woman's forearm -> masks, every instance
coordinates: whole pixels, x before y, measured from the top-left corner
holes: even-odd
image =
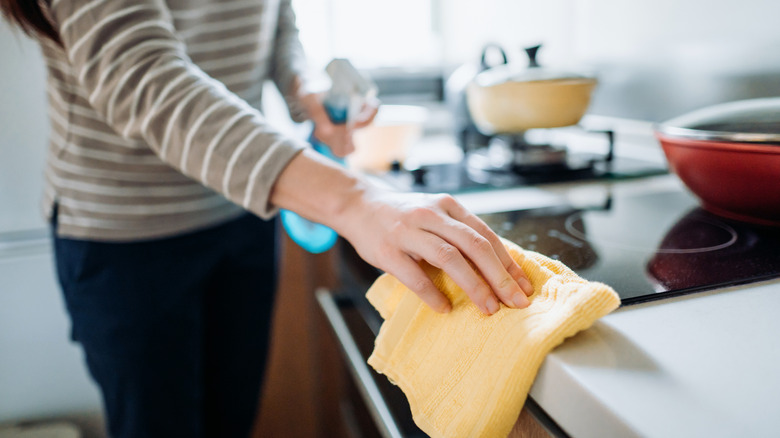
[[[354,174],[309,150],[305,150],[293,158],[277,180],[271,194],[271,200],[276,206],[292,210],[307,218],[331,227],[350,242],[361,257],[369,263],[395,276],[435,310],[446,313],[450,308],[450,303],[420,267],[419,262],[424,261],[445,271],[469,296],[474,303],[486,314],[494,314],[499,308],[499,301],[510,307],[520,308],[528,306],[527,296],[533,292],[530,283],[519,266],[509,255],[497,235],[449,195],[389,192],[373,186]]]

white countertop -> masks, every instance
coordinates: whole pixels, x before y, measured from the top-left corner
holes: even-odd
[[[546,358],[531,390],[531,396],[566,432],[575,437],[634,436],[657,437],[776,437],[780,430],[780,413],[777,402],[780,391],[780,343],[777,336],[780,332],[780,279],[746,286],[734,287],[621,308],[597,322],[593,327],[569,339]]]
[[[776,401],[780,394],[780,284],[777,280],[711,291],[624,307],[601,319],[591,328],[567,340],[545,359],[529,395],[572,437],[696,437],[777,436],[780,432],[780,410]],[[575,193],[579,200],[604,190],[639,192],[684,189],[675,175],[667,175],[625,182],[564,185],[541,188],[523,188],[480,194],[458,196],[471,209],[489,211],[497,205],[507,205],[507,198],[517,203],[524,199],[531,205],[553,204],[557,198]]]

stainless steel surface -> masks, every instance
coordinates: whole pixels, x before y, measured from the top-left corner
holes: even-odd
[[[334,332],[341,348],[347,360],[348,367],[363,398],[382,436],[386,438],[403,438],[401,433],[393,418],[387,405],[371,375],[370,371],[361,354],[345,322],[331,293],[323,288],[316,291],[316,297]]]
[[[780,143],[780,98],[766,98],[762,99],[750,99],[726,103],[703,108],[655,125],[655,130],[662,134],[676,138],[730,142],[751,143]]]
[[[538,67],[539,68],[521,68],[515,65],[501,65],[480,73],[474,78],[478,85],[486,87],[492,86],[510,81],[515,82],[557,81],[568,80],[577,80],[581,79],[596,80],[595,76],[589,73],[550,69]]]
[[[672,127],[664,127],[659,124],[657,130],[669,136],[686,139],[736,143],[780,144],[780,134],[750,133],[723,132],[717,131],[698,130]]]
[[[469,153],[467,157],[467,164],[469,168],[486,171],[495,170],[502,170],[543,168],[551,166],[564,166],[567,161],[567,151],[565,147],[549,145],[525,145],[519,146],[496,137],[487,148]]]

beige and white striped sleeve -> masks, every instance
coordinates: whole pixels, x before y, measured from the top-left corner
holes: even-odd
[[[300,88],[306,90],[306,59],[303,48],[300,42],[296,19],[290,0],[281,0],[279,7],[276,36],[274,40],[272,77],[275,84],[285,99],[292,119],[297,122],[305,121],[308,117],[299,99],[299,95],[293,86],[293,80],[297,77],[302,81]]]
[[[144,141],[165,161],[186,175],[224,194],[227,198],[264,217],[272,216],[276,210],[268,201],[272,185],[288,163],[307,144],[284,136],[268,125],[261,114],[193,64],[186,54],[184,43],[176,37],[169,10],[162,0],[54,0],[51,5],[51,15],[58,28],[67,57],[78,77],[79,83],[88,94],[90,103],[115,131],[124,137]]]

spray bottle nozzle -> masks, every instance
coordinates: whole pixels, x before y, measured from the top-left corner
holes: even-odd
[[[376,84],[357,70],[347,59],[338,58],[333,60],[327,65],[326,70],[331,79],[332,85],[326,95],[324,103],[331,115],[338,114],[343,114],[343,119],[339,120],[333,119],[334,122],[346,122],[359,113],[366,102],[377,97],[377,88]]]

